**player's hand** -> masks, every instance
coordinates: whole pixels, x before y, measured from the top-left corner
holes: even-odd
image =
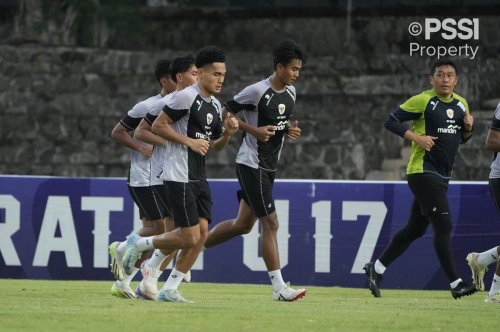
[[[293,121],[293,122],[289,124],[288,129],[288,134],[287,132],[288,137],[292,140],[297,140],[301,135],[301,130],[298,126],[298,121]]]
[[[430,151],[435,144],[435,140],[439,139],[437,138],[439,137],[429,136],[419,136],[419,138],[417,142],[417,144],[425,150],[428,151]]]
[[[472,131],[473,125],[474,120],[472,115],[468,112],[466,112],[463,119],[465,130],[469,132]]]
[[[229,133],[227,134],[232,135],[238,131],[239,127],[238,120],[234,117],[227,117],[224,121],[224,129],[225,129],[224,133]]]
[[[205,156],[208,151],[209,147],[209,141],[204,139],[191,139],[189,142],[188,147],[195,152],[203,156]]]
[[[260,141],[265,142],[269,141],[270,138],[275,135],[275,131],[274,126],[270,125],[266,125],[268,126],[257,127],[255,130],[254,136]]]
[[[143,156],[147,158],[151,158],[153,151],[154,146],[149,144],[144,146],[143,147],[140,152]]]

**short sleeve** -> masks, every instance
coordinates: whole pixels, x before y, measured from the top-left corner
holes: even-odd
[[[187,88],[173,95],[168,99],[163,107],[163,111],[175,122],[187,114],[191,106],[194,101],[193,94],[189,92],[191,90]]]
[[[500,131],[500,104],[499,102],[495,111],[494,116],[491,123],[490,128],[491,129],[498,131]]]
[[[416,113],[423,113],[425,110],[426,105],[429,99],[424,93],[417,95],[410,98],[400,105],[400,109],[407,112]]]
[[[232,113],[237,113],[244,110],[251,111],[256,110],[260,97],[260,93],[257,84],[253,84],[245,88],[240,92],[234,96],[233,100],[231,100],[225,103],[225,106],[228,111]]]

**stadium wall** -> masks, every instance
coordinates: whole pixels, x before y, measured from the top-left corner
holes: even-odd
[[[389,112],[411,95],[428,88],[427,73],[435,57],[409,55],[409,45],[413,38],[408,32],[408,25],[414,21],[423,22],[426,16],[378,12],[379,16],[353,15],[349,20],[345,15],[298,17],[291,13],[263,17],[234,15],[223,10],[216,15],[202,11],[161,15],[168,10],[152,9],[144,17],[145,32],[137,38],[110,33],[109,43],[100,48],[69,46],[56,39],[46,41],[28,40],[0,41],[0,174],[65,176],[72,177],[121,177],[126,175],[128,166],[128,151],[110,139],[110,131],[135,103],[158,92],[152,73],[156,60],[194,51],[204,44],[216,44],[226,49],[228,72],[220,99],[226,101],[246,85],[266,77],[272,73],[271,51],[277,39],[292,38],[305,45],[310,57],[296,85],[298,93],[296,116],[303,131],[301,140],[285,146],[279,176],[283,178],[348,179],[352,180],[365,179],[371,171],[381,169],[386,159],[401,158],[401,149],[406,146],[403,140],[383,129],[383,122]],[[498,11],[491,14],[461,15],[479,18],[479,40],[469,42],[480,49],[473,61],[465,56],[455,57],[461,70],[457,91],[469,101],[476,119],[474,137],[459,151],[454,176],[454,180],[486,180],[491,154],[484,149],[484,140],[494,108],[500,97],[500,41],[497,37],[500,26]],[[208,175],[213,178],[234,178],[233,162],[239,139],[235,138],[227,149],[207,159]],[[14,25],[2,25],[2,36],[8,36]],[[56,30],[45,34],[49,37],[56,34]]]
[[[85,178],[0,176],[0,278],[15,278],[71,280],[113,280],[109,268],[108,244],[122,239],[140,224],[137,208],[129,196],[124,178]],[[280,224],[278,237],[283,275],[294,284],[322,286],[365,287],[362,265],[378,256],[396,230],[406,223],[412,198],[405,182],[332,181],[310,180],[283,181],[276,182],[274,193]],[[471,276],[464,258],[468,252],[488,249],[497,245],[500,234],[500,222],[486,182],[455,182],[450,185],[449,196],[453,225],[452,244],[460,275],[468,280]],[[240,283],[268,284],[268,276],[259,252],[259,230],[256,226],[251,233],[234,239],[202,253],[192,270],[193,282]],[[384,278],[384,288],[433,289],[446,289],[448,283],[433,250],[432,229],[413,244],[404,255],[391,266]],[[213,196],[213,223],[232,218],[237,214],[236,192],[238,185],[235,180],[211,179],[210,184]],[[165,273],[160,280],[167,279]]]

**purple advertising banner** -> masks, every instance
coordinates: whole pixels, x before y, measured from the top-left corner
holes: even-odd
[[[110,280],[108,246],[111,242],[124,240],[125,236],[140,226],[137,208],[130,197],[125,179],[0,176],[0,278]],[[276,182],[274,192],[280,227],[278,233],[280,257],[284,278],[297,285],[365,287],[366,281],[362,269],[365,263],[378,257],[394,233],[407,222],[412,196],[405,182],[394,182],[289,180]],[[486,182],[450,183],[448,194],[453,222],[452,245],[460,275],[470,282],[470,273],[464,259],[468,252],[486,250],[500,244],[500,218],[497,213]],[[261,255],[259,245],[259,227],[257,223],[252,232],[204,251],[192,268],[193,281],[228,283],[270,283]],[[448,283],[434,252],[432,226],[428,232],[414,243],[384,274],[384,288],[431,289],[444,289]],[[214,203],[212,226],[221,221],[234,218],[239,210],[235,191],[239,188],[236,180],[209,180]]]

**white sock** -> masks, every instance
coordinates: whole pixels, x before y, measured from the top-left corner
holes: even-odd
[[[155,249],[157,250],[154,250],[153,254],[149,260],[147,261],[146,265],[152,268],[154,268],[159,269],[161,265],[166,258],[167,256],[162,253],[159,249]]]
[[[139,270],[138,268],[134,267],[132,273],[129,275],[125,273],[124,272],[124,277],[122,281],[121,282],[122,285],[125,284],[129,285],[132,280],[135,276]]]
[[[127,242],[126,240],[120,243],[119,244],[116,249],[118,253],[122,256],[125,254]]]
[[[463,279],[459,278],[458,279],[454,281],[451,283],[450,284],[451,289],[453,289],[457,287],[460,282],[462,282],[462,280]]]
[[[154,236],[149,236],[151,237],[142,237],[138,239],[136,243],[136,247],[141,251],[145,251],[155,249],[153,245],[153,240]]]
[[[482,266],[487,266],[491,264],[496,262],[498,258],[498,254],[497,247],[495,247],[491,249],[480,253],[479,254],[477,258],[477,262]]]
[[[498,293],[500,292],[500,276],[499,276],[496,274],[494,274],[494,276],[491,287],[489,292],[489,296],[490,298],[494,296]]]
[[[175,269],[175,267],[174,267],[171,272],[167,280],[162,288],[164,290],[174,290],[178,288],[183,279],[185,274]]]
[[[386,268],[381,262],[377,259],[374,265],[375,272],[379,274],[383,274],[385,272]]]
[[[271,280],[273,289],[275,292],[279,291],[284,287],[286,286],[281,274],[281,269],[273,271],[268,271],[268,274]]]

